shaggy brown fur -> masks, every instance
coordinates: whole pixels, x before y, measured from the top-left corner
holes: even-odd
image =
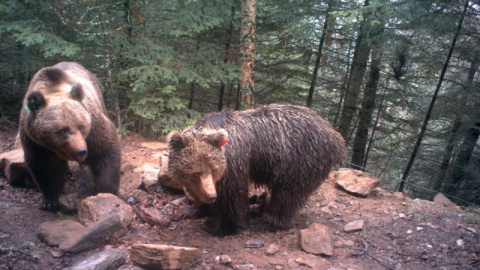
[[[44,209],[54,211],[58,209],[58,199],[63,187],[68,171],[67,160],[77,161],[84,166],[83,176],[86,180],[80,182],[88,182],[93,180],[95,187],[91,194],[102,192],[117,193],[120,177],[120,165],[121,153],[120,144],[114,124],[108,119],[98,79],[78,63],[63,62],[51,67],[44,68],[36,73],[31,81],[24,100],[19,123],[20,138],[24,149],[26,164],[44,196]]]
[[[345,144],[343,139],[326,121],[319,117],[311,110],[305,107],[284,105],[269,105],[253,110],[232,112],[224,111],[205,115],[193,126],[182,133],[174,132],[169,136],[170,155],[169,160],[169,171],[173,180],[181,182],[195,199],[209,205],[214,201],[215,193],[205,193],[204,183],[215,183],[217,197],[213,206],[214,218],[211,228],[215,234],[231,234],[247,225],[248,209],[248,194],[249,182],[268,187],[271,193],[271,198],[265,209],[265,213],[259,222],[268,226],[272,229],[290,228],[292,219],[298,210],[303,207],[307,199],[328,176],[331,169],[343,160],[345,153]],[[224,131],[228,132],[228,143],[223,147],[227,136]]]

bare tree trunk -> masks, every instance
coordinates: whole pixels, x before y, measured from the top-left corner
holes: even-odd
[[[454,145],[455,144],[458,131],[461,125],[461,121],[457,118],[455,121],[443,156],[442,161],[435,185],[433,189],[436,191],[440,190],[443,184],[445,178],[449,163],[453,153]]]
[[[342,87],[340,99],[338,104],[336,114],[335,113],[334,125],[337,126],[338,119],[340,115],[341,107],[342,109],[342,104],[344,100],[345,93],[347,88],[349,75],[349,69],[348,69],[344,77]],[[350,67],[350,53],[352,46],[353,42],[352,41],[349,45],[349,49],[347,55],[347,61],[346,66],[349,67]]]
[[[312,104],[313,96],[315,88],[317,77],[318,72],[320,65],[320,61],[322,58],[323,45],[324,45],[326,35],[328,30],[327,29],[329,23],[329,19],[330,15],[329,15],[331,4],[329,4],[326,12],[322,35],[319,44],[317,56],[314,68],[311,82],[307,99],[306,106],[310,108]]]
[[[386,91],[388,88],[390,77],[388,77],[387,80],[385,88],[383,92],[382,96],[377,113],[376,119],[374,124],[372,128],[372,132],[371,133],[370,138],[368,141],[368,145],[365,156],[364,161],[362,167],[365,168],[367,167],[367,163],[371,147],[372,147],[373,141],[374,136],[377,129],[378,124],[380,117],[381,111],[383,107],[383,102],[385,97]]]
[[[402,180],[399,186],[399,192],[403,192],[404,186],[417,154],[424,136],[432,111],[444,78],[447,69],[449,64],[450,59],[453,53],[457,39],[460,33],[465,15],[468,9],[469,0],[467,0],[465,4],[464,10],[461,16],[457,30],[452,41],[452,44],[443,67],[441,73],[438,83],[433,96],[429,107],[423,124],[419,135],[413,151],[402,177]]]
[[[461,184],[465,180],[467,167],[472,156],[478,139],[480,135],[480,123],[476,123],[475,125],[469,127],[465,135],[465,138],[460,147],[460,150],[457,158],[453,166],[451,176],[444,189],[444,193],[451,195],[456,195]]]
[[[188,109],[191,110],[193,109],[193,103],[195,91],[195,85],[193,81],[191,84],[190,96],[189,99]]]
[[[370,127],[377,93],[378,83],[380,76],[380,69],[382,54],[382,44],[380,42],[372,46],[372,61],[370,71],[370,76],[365,88],[363,101],[362,104],[362,108],[359,113],[360,117],[353,144],[351,162],[355,168],[363,165],[365,157],[365,151],[367,143],[368,131]],[[379,32],[383,32],[383,26],[381,26]]]
[[[442,188],[453,152],[454,146],[457,139],[459,127],[462,125],[461,120],[461,116],[457,115],[453,126],[452,131],[445,149],[444,154],[438,175],[434,185],[434,190],[438,191]],[[465,86],[466,95],[462,98],[461,105],[465,106],[469,99],[472,89],[473,81],[479,65],[478,61],[472,61],[469,70]]]
[[[105,44],[106,58],[107,83],[109,89],[107,90],[111,93],[114,103],[114,109],[116,120],[116,127],[121,129],[121,120],[120,109],[117,89],[113,85],[111,67],[112,69],[112,63],[110,50],[110,46],[105,26],[104,21],[101,21],[101,27],[103,34]],[[104,5],[102,5],[105,17],[105,21],[108,21],[108,16],[107,11]],[[101,18],[101,14],[98,14],[100,18]]]
[[[256,0],[242,0],[242,17],[240,33],[240,65],[242,76],[240,83],[241,98],[241,102],[244,107],[251,108],[253,107],[253,96],[255,91],[255,87],[253,78],[253,74],[255,47],[255,32],[256,10]]]
[[[368,20],[371,13],[367,13],[360,27],[359,34],[356,41],[355,50],[351,68],[349,80],[345,96],[344,105],[339,123],[339,131],[348,145],[348,137],[350,129],[350,125],[355,111],[357,108],[357,102],[360,92],[364,74],[366,69],[370,48],[369,43],[364,40],[365,36],[368,31]],[[365,0],[365,6],[369,6],[369,0]]]
[[[229,27],[226,38],[225,46],[225,50],[224,63],[228,63],[229,59],[231,43],[232,42],[233,28],[234,26],[233,21],[234,23],[235,8],[234,4],[232,4],[231,11],[231,15]],[[221,84],[219,94],[219,99],[218,103],[217,110],[220,111],[223,109],[223,103],[225,93],[226,83],[227,82],[222,81]]]

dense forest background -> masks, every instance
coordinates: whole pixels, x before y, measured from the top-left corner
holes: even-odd
[[[105,100],[120,135],[133,132],[154,138],[193,123],[202,113],[225,109],[244,109],[274,102],[309,106],[335,126],[348,142],[349,154],[345,165],[370,172],[382,179],[382,185],[390,191],[398,190],[416,197],[429,198],[442,191],[460,204],[480,204],[480,150],[477,143],[480,132],[480,7],[478,1],[420,0],[328,0],[324,1],[302,0],[227,0],[223,1],[203,0],[97,0],[69,1],[8,0],[0,2],[0,123],[16,123],[24,94],[34,73],[41,68],[62,61],[77,61],[95,73],[103,83]]]

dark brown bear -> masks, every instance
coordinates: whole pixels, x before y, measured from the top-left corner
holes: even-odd
[[[217,234],[233,234],[240,228],[246,228],[249,208],[248,191],[249,183],[268,187],[272,197],[265,207],[265,212],[258,222],[273,230],[291,228],[292,219],[298,210],[303,207],[307,199],[328,176],[332,168],[343,160],[345,153],[345,144],[343,139],[326,121],[319,117],[311,110],[302,106],[279,105],[269,105],[256,109],[236,112],[224,111],[205,115],[193,126],[181,133],[173,131],[169,136],[169,172],[172,179],[182,184],[194,201],[206,204],[213,204],[214,217],[210,229]]]
[[[94,182],[95,186],[91,194],[106,192],[116,194],[118,190],[120,175],[121,149],[115,126],[112,122],[108,119],[102,95],[100,82],[95,76],[79,64],[70,62],[63,62],[53,66],[42,69],[35,74],[30,83],[24,100],[19,123],[20,136],[24,151],[26,164],[44,197],[44,210],[58,211],[58,200],[68,173],[68,160],[79,162],[83,168],[82,177]]]

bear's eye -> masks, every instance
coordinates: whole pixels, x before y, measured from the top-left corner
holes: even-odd
[[[196,172],[198,173],[194,173],[192,176],[197,179],[201,179],[200,178],[202,174],[201,172]]]
[[[58,131],[57,132],[58,135],[63,136],[67,136],[69,133],[69,129],[65,127],[66,128],[63,128]]]

